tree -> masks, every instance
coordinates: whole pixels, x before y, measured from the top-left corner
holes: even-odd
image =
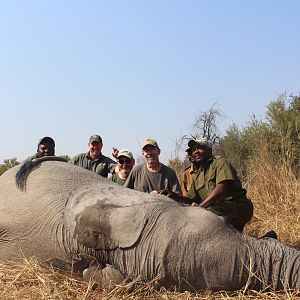
[[[196,117],[194,122],[192,126],[193,130],[192,134],[186,134],[176,139],[175,144],[175,148],[173,158],[170,159],[168,165],[169,166],[176,171],[178,178],[182,173],[182,172],[190,163],[187,157],[185,151],[187,146],[187,141],[191,139],[195,139],[199,137],[205,137],[212,142],[215,148],[219,150],[220,132],[218,128],[217,123],[218,118],[222,117],[223,115],[219,108],[216,107],[216,102],[206,111],[201,111]],[[184,152],[185,156],[182,160],[180,157],[180,152]]]
[[[215,145],[218,145],[220,137],[220,131],[217,125],[217,122],[218,118],[223,117],[223,113],[221,112],[219,108],[216,107],[216,103],[215,103],[206,111],[202,112],[197,116],[193,125],[194,132],[195,132],[193,136],[196,137],[205,137],[209,140]]]
[[[280,94],[276,100],[271,101],[267,108],[265,120],[257,120],[254,115],[244,129],[239,130],[236,125],[231,125],[222,139],[220,144],[226,156],[237,168],[240,174],[246,176],[248,167],[256,158],[260,152],[267,147],[269,155],[268,159],[276,163],[286,163],[290,164],[294,171],[299,173],[300,151],[300,98],[292,95]]]
[[[6,171],[11,168],[19,164],[20,163],[16,160],[18,159],[14,157],[14,158],[9,159],[5,159],[3,162],[3,164],[0,164],[0,175],[1,175]]]

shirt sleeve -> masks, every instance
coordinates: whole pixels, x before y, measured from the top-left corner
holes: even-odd
[[[222,157],[220,157],[216,162],[216,185],[223,181],[228,180],[233,181],[235,180],[230,166],[226,159]]]

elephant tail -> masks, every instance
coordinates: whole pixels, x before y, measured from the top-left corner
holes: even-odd
[[[32,159],[21,164],[20,168],[16,174],[16,184],[18,188],[22,191],[26,191],[26,183],[28,176],[32,171],[40,166],[42,162],[47,161],[58,161],[67,162],[65,158],[60,157],[56,156],[44,156],[44,157]]]

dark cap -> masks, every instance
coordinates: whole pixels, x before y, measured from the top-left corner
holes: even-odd
[[[38,143],[38,147],[40,144],[45,144],[45,143],[53,145],[55,148],[55,144],[54,139],[48,136],[44,136],[46,137],[41,138]]]
[[[89,144],[92,144],[94,142],[98,142],[98,143],[102,144],[102,139],[99,135],[95,134],[96,135],[92,135],[89,140]]]

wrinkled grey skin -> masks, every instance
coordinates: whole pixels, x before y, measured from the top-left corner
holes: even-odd
[[[34,256],[44,261],[47,260],[59,268],[66,269],[72,267],[80,271],[88,267],[93,259],[103,264],[110,264],[123,274],[135,277],[139,276],[148,280],[160,275],[160,285],[169,288],[194,291],[205,290],[236,290],[245,287],[258,290],[271,286],[275,289],[292,288],[300,288],[300,260],[299,251],[286,246],[276,240],[268,238],[260,240],[241,234],[225,223],[224,219],[202,208],[179,204],[164,196],[151,195],[124,188],[94,173],[68,163],[57,161],[44,161],[25,176],[18,176],[18,185],[25,190],[20,190],[16,184],[16,174],[20,168],[20,164],[0,176],[0,261],[23,259],[22,256]]]

